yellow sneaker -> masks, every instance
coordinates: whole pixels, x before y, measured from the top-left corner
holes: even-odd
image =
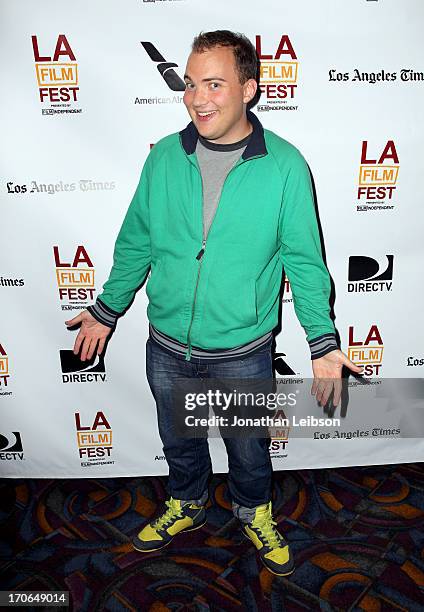
[[[290,575],[294,570],[294,560],[290,551],[289,544],[278,531],[275,527],[277,523],[273,520],[271,510],[271,502],[257,507],[253,521],[243,525],[243,532],[253,543],[258,550],[261,560],[267,569],[276,575],[285,576]]]
[[[181,500],[171,498],[165,502],[167,509],[164,513],[152,522],[146,525],[136,536],[132,538],[132,544],[135,549],[141,552],[151,552],[162,548],[171,542],[175,535],[183,531],[191,531],[199,528],[205,524],[206,518],[205,507],[187,503],[181,504]]]

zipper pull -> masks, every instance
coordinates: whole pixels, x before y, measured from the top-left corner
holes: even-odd
[[[201,259],[203,255],[205,250],[206,240],[203,240],[202,245],[202,247],[198,254],[197,253],[196,259],[199,260]]]
[[[186,361],[190,361],[191,359],[191,344],[188,344],[187,351],[186,349],[185,359]]]

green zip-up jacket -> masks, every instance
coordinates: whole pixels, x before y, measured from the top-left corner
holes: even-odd
[[[336,348],[333,323],[329,315],[330,277],[323,262],[308,166],[299,151],[292,145],[271,131],[264,129],[255,114],[247,112],[253,131],[244,153],[226,177],[215,216],[205,242],[203,238],[202,180],[195,152],[198,134],[193,122],[180,132],[165,137],[153,147],[144,165],[139,183],[116,240],[112,271],[96,303],[87,309],[102,323],[111,327],[131,302],[136,291],[152,270],[145,289],[149,300],[147,312],[149,320],[156,329],[187,345],[186,359],[190,359],[191,346],[212,350],[236,347],[260,337],[277,326],[283,267],[290,282],[296,314],[307,335],[313,359]]]

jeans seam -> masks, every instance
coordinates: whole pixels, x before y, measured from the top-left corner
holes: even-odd
[[[195,440],[196,440],[195,446],[196,458],[197,481],[197,485],[196,494],[195,498],[196,500],[200,498],[200,468],[199,470],[200,464],[199,460],[198,443],[198,439],[196,436]]]

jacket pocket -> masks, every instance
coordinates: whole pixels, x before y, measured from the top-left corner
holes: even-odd
[[[256,298],[255,279],[251,278],[247,278],[241,279],[238,277],[231,278],[231,275],[227,273],[226,275],[220,275],[210,280],[207,292],[207,298],[205,308],[204,327],[212,325],[212,329],[219,333],[224,335],[229,332],[246,328],[256,325],[257,321]]]
[[[186,259],[166,255],[157,260],[156,264],[152,266],[151,276],[146,286],[146,292],[149,302],[147,310],[149,320],[154,325],[158,326],[161,330],[170,335],[180,333],[176,331],[181,324],[181,318],[186,310],[187,292],[187,284],[191,270]]]
[[[160,274],[162,262],[160,258],[156,263],[151,265],[151,273],[148,281],[146,285],[146,293],[150,303],[158,301],[160,293],[160,281],[161,283]]]
[[[282,280],[282,267],[277,256],[262,272],[256,279],[255,283],[256,301],[256,307],[258,319],[260,325],[266,317],[278,318],[278,306],[280,291]]]
[[[236,292],[236,302],[237,306],[236,310],[237,314],[246,327],[256,325],[257,321],[256,292],[256,286],[255,279],[249,278],[244,281],[241,286],[242,290]]]

